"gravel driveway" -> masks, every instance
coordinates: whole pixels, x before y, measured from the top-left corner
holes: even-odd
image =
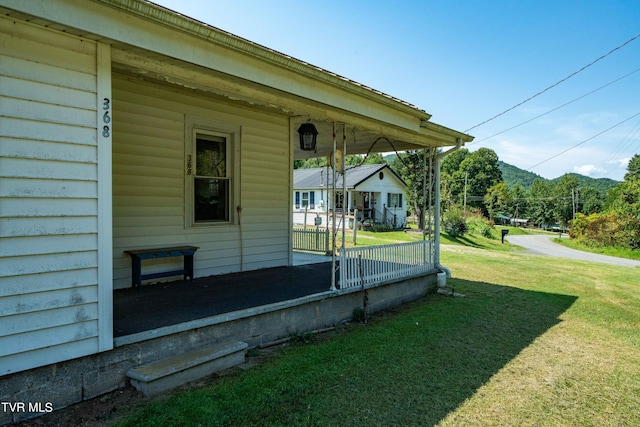
[[[640,261],[595,254],[568,248],[551,241],[552,238],[559,237],[556,235],[520,235],[510,236],[508,235],[504,237],[508,242],[526,248],[525,253],[548,256],[569,258],[617,265],[631,267],[640,267]]]

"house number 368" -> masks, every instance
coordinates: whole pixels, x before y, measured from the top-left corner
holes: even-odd
[[[104,98],[103,103],[103,108],[104,112],[103,117],[103,122],[104,124],[102,133],[103,137],[108,138],[110,135],[110,126],[108,125],[111,121],[110,112],[110,99],[108,98]]]

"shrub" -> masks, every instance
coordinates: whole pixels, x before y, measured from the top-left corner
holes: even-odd
[[[625,215],[614,212],[598,213],[587,216],[580,214],[576,214],[576,219],[571,222],[570,236],[589,246],[596,247],[610,246],[613,247],[617,246],[628,249],[640,249],[640,219],[630,215]]]
[[[492,227],[489,222],[485,217],[480,214],[471,214],[466,220],[468,228],[472,233],[477,234],[483,237],[490,239],[494,237]]]
[[[364,322],[365,320],[365,313],[363,308],[361,307],[355,307],[352,312],[352,321],[355,322]]]
[[[393,228],[387,224],[375,222],[371,224],[370,231],[375,232],[384,232],[393,231]]]
[[[460,209],[456,208],[450,208],[443,216],[443,226],[446,233],[453,237],[461,237],[468,231],[468,227],[463,213]]]

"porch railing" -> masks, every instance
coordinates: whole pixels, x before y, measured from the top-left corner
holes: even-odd
[[[435,270],[434,249],[434,242],[432,240],[377,246],[342,248],[339,253],[339,276],[338,285],[340,289],[383,282],[389,280],[400,279],[426,273]]]
[[[329,230],[327,229],[316,227],[315,229],[307,228],[309,229],[297,228],[293,228],[293,249],[302,250],[322,252],[327,253],[329,250]]]

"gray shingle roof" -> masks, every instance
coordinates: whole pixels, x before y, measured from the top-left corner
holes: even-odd
[[[295,169],[293,179],[294,188],[326,188],[332,186],[332,169],[321,168]],[[365,180],[382,170],[386,169],[397,176],[386,164],[366,164],[350,168],[348,165],[345,173],[346,181],[346,187],[352,189]],[[342,175],[338,174],[336,186],[341,188],[342,184]],[[404,183],[400,177],[397,178]]]

